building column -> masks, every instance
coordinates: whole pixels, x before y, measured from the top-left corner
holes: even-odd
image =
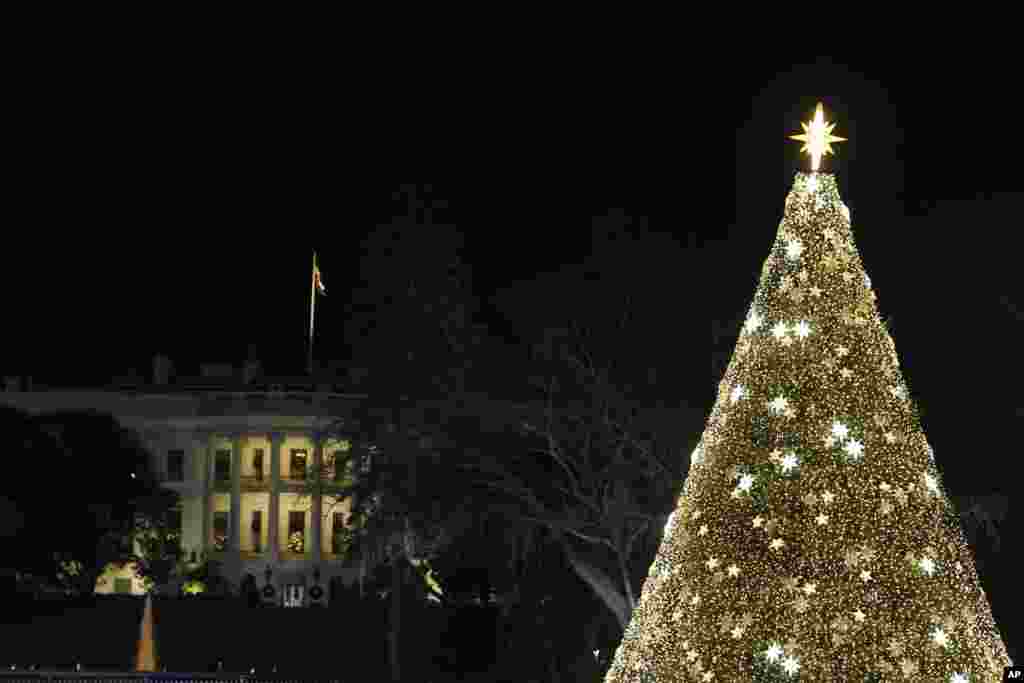
[[[280,564],[280,544],[279,539],[280,517],[280,495],[281,449],[285,434],[273,432],[270,436],[271,444],[271,457],[270,461],[271,473],[268,519],[268,544],[270,551],[270,563],[275,567]]]
[[[213,436],[211,432],[198,431],[196,437],[200,444],[200,458],[202,462],[203,480],[202,522],[201,543],[200,547],[203,552],[209,552],[211,546],[213,518],[213,473],[214,469]]]
[[[321,470],[323,450],[322,442],[318,440],[314,443],[313,456],[313,470],[316,474],[317,480],[313,487],[311,513],[311,557],[315,565],[320,564],[322,557],[322,523],[323,519],[322,510],[322,474]]]
[[[237,555],[241,549],[240,539],[241,519],[241,474],[243,438],[240,434],[232,435],[231,488],[231,500],[229,528],[229,537],[227,548],[232,555]]]

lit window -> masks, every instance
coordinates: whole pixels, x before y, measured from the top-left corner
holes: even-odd
[[[306,477],[307,451],[303,450],[291,450],[290,473],[291,480],[304,480]]]

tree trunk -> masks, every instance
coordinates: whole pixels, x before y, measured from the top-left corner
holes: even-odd
[[[401,595],[403,586],[402,575],[403,566],[397,557],[393,560],[392,571],[391,612],[390,617],[389,658],[393,683],[400,683],[401,679],[400,652],[399,643],[400,631]]]
[[[588,563],[572,549],[568,541],[562,537],[561,543],[565,553],[573,569],[594,592],[617,618],[620,628],[624,631],[628,625],[635,607],[633,603],[627,568],[619,555],[620,568],[623,572],[626,591],[625,595],[615,586],[615,582],[599,568]]]
[[[617,557],[624,585],[624,591],[628,603],[630,616],[635,611],[636,605],[635,599],[633,593],[631,578],[627,562],[628,554],[617,552]]]

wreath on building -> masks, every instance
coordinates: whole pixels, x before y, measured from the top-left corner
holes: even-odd
[[[310,589],[310,595],[311,599],[319,601],[322,598],[324,593],[323,589],[320,586],[316,585]]]
[[[261,590],[263,598],[268,599],[272,599],[276,593],[275,588],[271,585],[267,585]]]

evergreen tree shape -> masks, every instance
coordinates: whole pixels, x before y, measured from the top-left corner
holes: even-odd
[[[786,201],[783,219],[700,443],[692,454],[689,474],[642,590],[641,597],[606,678],[607,683],[699,681],[863,681],[996,682],[1010,663],[954,509],[949,500],[899,366],[894,343],[878,314],[872,287],[855,246],[848,208],[842,203],[833,174],[799,171]]]

